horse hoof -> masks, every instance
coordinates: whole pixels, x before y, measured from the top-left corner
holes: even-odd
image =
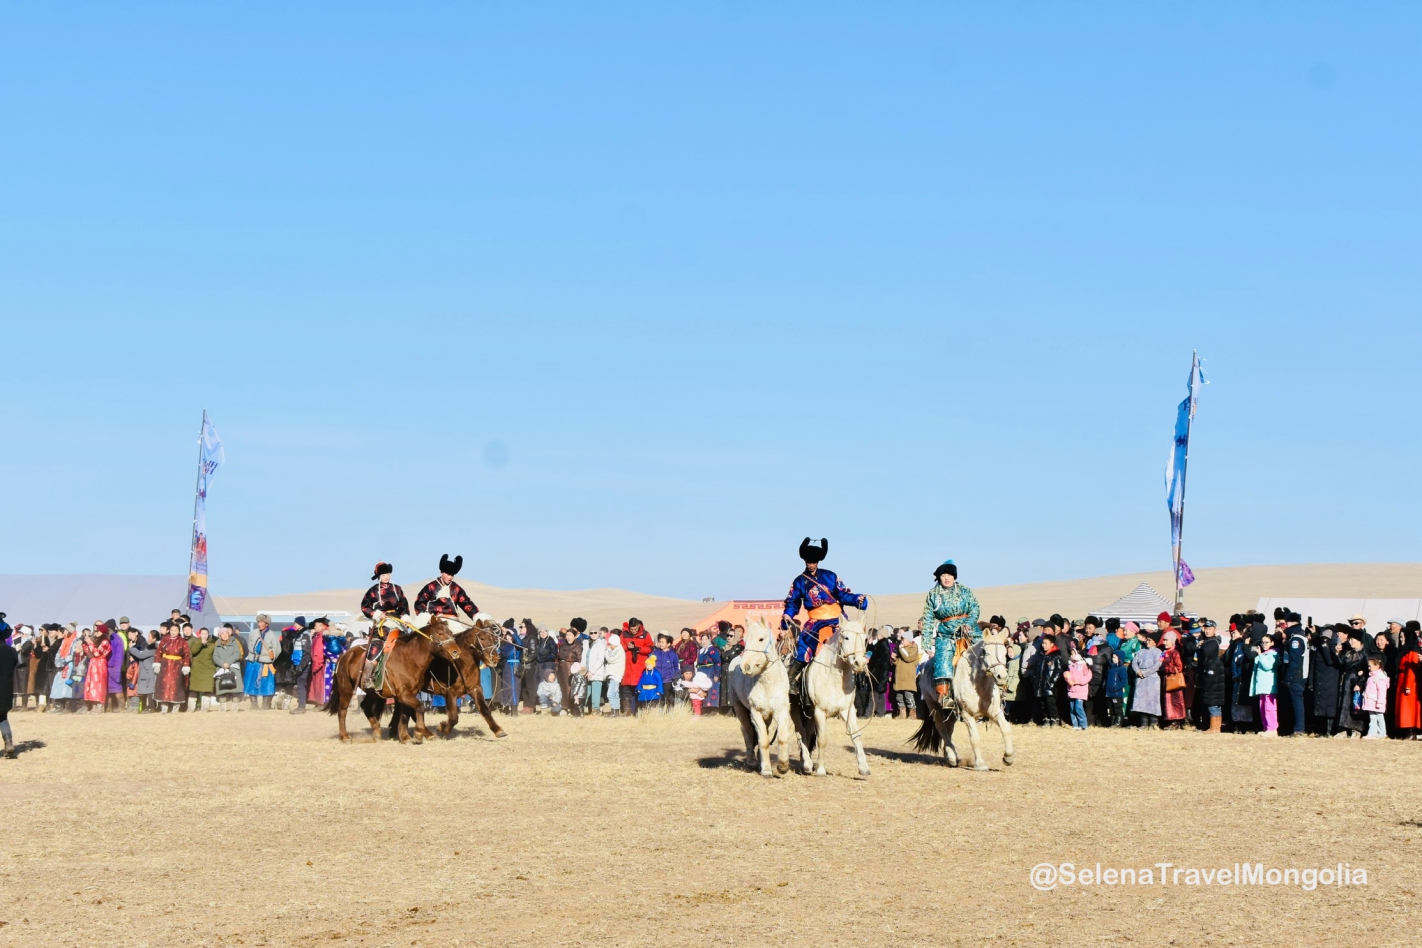
[[[975,764],[973,769],[977,772],[986,772],[991,769],[984,763],[979,762]]]
[[[496,738],[505,738],[509,735],[505,731],[497,729],[493,732]]]
[[[763,769],[758,772],[763,777],[770,778],[774,776],[773,772],[767,769]]]
[[[862,777],[866,777],[870,776],[870,769],[866,767],[859,769],[859,775]]]
[[[782,762],[777,762],[775,769],[777,774],[782,775],[787,774],[790,769],[789,763],[781,761]]]
[[[1014,762],[1015,758],[1009,755],[1004,755],[1003,762],[1004,766],[1011,766]]]
[[[822,766],[817,768],[813,773],[817,776],[827,776],[827,770]]]

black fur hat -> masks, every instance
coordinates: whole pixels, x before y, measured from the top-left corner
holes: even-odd
[[[515,619],[509,616],[502,625],[503,629],[511,630],[515,629],[516,625]]]
[[[462,555],[450,559],[447,554],[442,554],[440,561],[439,568],[440,573],[447,574],[452,576],[457,575],[462,567],[463,560]]]
[[[810,537],[805,537],[799,547],[799,556],[805,563],[819,563],[828,555],[828,539],[822,538],[818,547],[813,544]]]
[[[948,560],[936,568],[934,572],[935,581],[941,579],[942,575],[947,574],[953,576],[956,580],[958,577],[958,569],[956,565],[952,560]]]
[[[569,626],[580,634],[585,633],[587,628],[587,621],[581,617],[575,617],[569,621]]]
[[[393,565],[384,561],[380,561],[375,565],[371,579],[377,582],[382,574],[393,573]]]

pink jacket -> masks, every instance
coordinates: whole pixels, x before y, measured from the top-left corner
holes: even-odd
[[[1092,675],[1090,667],[1082,659],[1072,660],[1063,676],[1068,684],[1068,698],[1073,699],[1087,699]]]
[[[1369,674],[1363,694],[1361,709],[1366,712],[1385,712],[1388,692],[1390,681],[1386,673],[1379,669],[1373,671]]]

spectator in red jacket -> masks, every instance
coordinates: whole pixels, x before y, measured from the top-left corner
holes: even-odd
[[[644,669],[647,656],[653,651],[653,644],[650,636],[640,620],[634,617],[624,624],[620,641],[626,657],[624,670],[619,685],[621,710],[624,715],[637,715],[638,686]]]

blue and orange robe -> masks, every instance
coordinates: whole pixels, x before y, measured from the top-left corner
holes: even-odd
[[[863,610],[867,608],[867,596],[855,594],[844,585],[833,572],[819,568],[813,575],[806,570],[796,577],[785,600],[781,628],[790,628],[792,621],[803,607],[808,613],[808,620],[802,628],[796,642],[795,657],[802,662],[811,661],[820,645],[829,640],[838,629],[843,606],[851,606]]]

